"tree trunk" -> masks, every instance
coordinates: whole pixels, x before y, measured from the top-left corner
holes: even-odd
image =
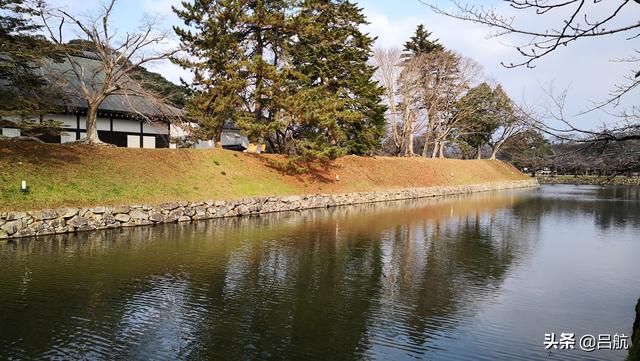
[[[222,149],[222,127],[221,125],[219,129],[216,129],[214,137],[214,148]]]
[[[254,93],[255,103],[254,116],[255,126],[261,126],[263,118],[262,100],[263,90],[263,68],[261,63],[259,63],[256,72],[255,88]],[[256,35],[256,57],[259,59],[263,59],[263,55],[264,49],[263,39],[261,30],[257,30]],[[282,149],[281,151],[278,153],[282,153]]]
[[[496,160],[497,157],[498,147],[494,147],[496,148],[492,148],[492,152],[490,158],[492,160]]]
[[[433,135],[434,148],[436,146],[435,142],[437,141],[437,137],[435,137],[435,132],[433,127],[431,123],[429,123],[427,127],[427,131],[425,132],[424,139],[424,146],[422,154],[423,157],[427,158],[429,155],[429,146],[431,143],[431,139]]]
[[[424,145],[422,153],[422,157],[424,157],[426,158],[428,154],[429,142],[429,132],[427,131],[424,138]]]
[[[410,157],[414,156],[414,128],[412,123],[410,123],[406,133],[405,144],[406,142],[405,151],[405,156]]]
[[[97,116],[98,106],[90,103],[87,110],[86,125],[86,140],[88,144],[94,144],[101,143],[98,134],[96,120],[97,122]]]
[[[435,140],[433,146],[431,157],[432,158],[436,158],[438,153],[438,150],[440,146],[440,142],[439,140]]]
[[[405,144],[406,142],[405,155],[405,156],[410,157],[411,157],[415,155],[414,150],[414,141],[415,125],[415,121],[412,114],[409,117],[409,121],[406,133]]]
[[[405,154],[405,156],[411,157],[415,155],[414,151],[413,132],[410,132],[408,136],[407,137],[407,146]]]
[[[477,152],[476,159],[482,159],[482,145],[478,145],[477,148]]]
[[[446,142],[442,141],[439,146],[438,153],[438,157],[441,158],[445,158],[444,153],[444,149],[445,143]]]

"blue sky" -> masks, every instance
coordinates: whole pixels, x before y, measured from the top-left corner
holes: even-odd
[[[179,4],[180,0],[141,0],[137,1],[127,0],[120,0],[116,9],[116,21],[119,27],[126,27],[140,19],[141,14],[154,12],[154,10],[165,15],[168,9],[171,4]],[[426,7],[417,0],[358,0],[357,3],[362,7],[366,9],[384,13],[390,18],[394,20],[400,20],[406,17],[407,14],[415,14],[428,12]],[[85,1],[73,0],[54,0],[50,2],[55,6],[58,4],[69,6],[69,8],[81,9],[85,5],[85,11],[93,9],[100,1],[89,0]],[[447,1],[434,1],[437,3],[447,4]],[[474,3],[486,3],[486,1],[479,2],[474,0]]]
[[[402,19],[408,14],[413,14],[425,12],[425,6],[417,1],[409,0],[387,0],[389,1],[381,0],[362,0],[357,2],[363,7],[372,10],[385,13],[390,19]]]
[[[539,62],[535,69],[507,69],[499,65],[501,61],[509,62],[521,59],[511,45],[517,40],[508,38],[486,39],[491,30],[481,26],[462,22],[435,14],[418,0],[357,0],[371,24],[365,27],[365,31],[378,38],[377,47],[401,47],[419,23],[423,23],[448,48],[477,61],[483,66],[486,79],[501,83],[515,100],[539,107],[543,106],[544,95],[542,87],[552,83],[559,89],[571,87],[567,104],[568,114],[576,114],[590,105],[607,97],[611,88],[630,70],[628,65],[610,62],[614,58],[629,56],[629,44],[622,38],[611,38],[606,41],[578,42]],[[171,11],[171,5],[178,5],[180,0],[119,0],[113,22],[121,33],[135,29],[140,20],[150,13],[163,17],[163,26],[168,29],[179,21]],[[75,13],[85,14],[95,11],[101,0],[51,0],[51,5],[65,7]],[[172,81],[177,81],[182,77],[189,78],[188,74],[170,63],[150,65],[151,70],[159,72]],[[578,124],[592,129],[607,117],[601,114],[592,113],[577,119]],[[544,19],[536,16],[523,17],[522,22],[529,26],[546,27],[556,24],[558,19]],[[473,5],[490,4],[502,6],[501,1],[472,1]],[[446,0],[433,0],[445,8],[451,3]],[[500,9],[504,11],[511,11],[507,8]],[[588,6],[606,6],[592,4]]]

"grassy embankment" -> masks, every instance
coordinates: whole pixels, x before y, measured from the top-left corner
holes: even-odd
[[[419,158],[357,157],[350,156],[339,159],[303,175],[285,174],[273,168],[267,160],[277,156],[261,156],[221,150],[205,150],[133,149],[41,144],[21,142],[0,142],[0,210],[25,210],[51,207],[146,203],[180,200],[234,199],[252,196],[349,192],[445,185],[459,185],[525,179],[529,178],[507,164],[495,161],[434,160]],[[20,193],[20,180],[27,180],[30,189],[26,194]]]

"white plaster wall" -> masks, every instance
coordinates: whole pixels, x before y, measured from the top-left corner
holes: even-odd
[[[61,135],[61,143],[65,143],[72,142],[76,140],[76,133],[74,132],[63,132]]]
[[[79,129],[86,129],[86,116],[80,116]]]
[[[23,116],[15,115],[9,115],[7,116],[3,116],[3,120],[4,119],[14,122],[26,121],[39,122],[41,117],[37,116],[33,116],[27,115]]]
[[[249,141],[247,137],[243,135],[238,131],[232,130],[224,130],[221,135],[221,142],[222,146],[242,145],[243,147],[248,148],[249,146]]]
[[[241,137],[239,134],[235,133],[223,132],[221,135],[221,143],[223,146],[241,144]]]
[[[1,130],[1,134],[6,137],[19,137],[21,134],[20,130],[15,128],[2,128]]]
[[[210,141],[200,141],[194,145],[194,148],[199,149],[213,149],[215,146],[215,142],[212,140],[208,140]]]
[[[98,119],[97,117],[97,128],[98,130],[109,131],[110,129],[110,118],[103,118],[99,117]]]
[[[132,132],[139,133],[140,131],[140,121],[136,120],[124,119],[115,119],[114,117],[113,122],[113,129],[114,131],[125,132]]]
[[[143,126],[143,132],[145,133],[158,134],[168,134],[169,132],[167,125],[168,124],[160,123],[144,123]]]
[[[188,135],[188,133],[187,129],[188,125],[183,126],[179,126],[171,123],[170,128],[170,136],[173,137],[183,137]]]

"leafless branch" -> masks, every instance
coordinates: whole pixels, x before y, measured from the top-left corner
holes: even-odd
[[[87,104],[87,134],[89,142],[99,142],[95,125],[97,111],[104,100],[113,95],[122,95],[140,117],[148,118],[144,111],[139,109],[139,105],[131,100],[134,96],[146,97],[147,102],[156,104],[158,109],[167,109],[166,105],[162,104],[155,95],[145,90],[129,77],[133,72],[145,65],[175,56],[181,50],[177,48],[161,49],[169,38],[168,32],[158,32],[156,18],[143,23],[138,32],[128,33],[123,37],[118,37],[116,31],[111,27],[110,22],[117,0],[111,0],[102,6],[101,11],[93,17],[80,17],[60,8],[43,8],[41,12],[43,26],[52,41],[57,45],[70,67],[74,77],[82,92],[82,97]],[[90,45],[90,49],[77,49],[64,42],[62,34],[69,23]],[[88,51],[100,62],[100,66],[87,68],[86,61],[81,60],[87,55],[83,51]]]

